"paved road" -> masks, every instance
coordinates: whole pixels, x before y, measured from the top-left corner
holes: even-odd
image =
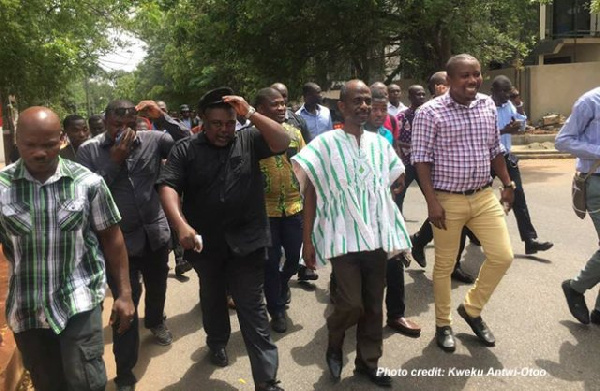
[[[482,314],[496,335],[497,345],[494,349],[481,346],[464,321],[454,313],[454,328],[458,341],[457,352],[448,355],[437,348],[434,341],[434,312],[431,275],[434,252],[431,246],[426,251],[430,264],[424,269],[412,265],[406,272],[407,314],[423,326],[422,337],[415,339],[392,333],[387,327],[384,332],[384,353],[380,365],[401,371],[394,379],[393,390],[600,390],[600,327],[580,325],[570,317],[560,286],[561,281],[574,275],[597,248],[597,237],[589,217],[582,222],[570,211],[570,182],[574,160],[530,160],[520,162],[531,214],[541,239],[554,241],[555,247],[535,258],[525,257],[513,215],[507,217],[515,256],[514,263]],[[176,337],[171,347],[156,347],[148,330],[142,330],[140,356],[136,370],[139,380],[137,390],[253,390],[248,357],[245,352],[235,312],[231,311],[232,335],[228,348],[231,364],[225,368],[215,368],[206,359],[207,350],[198,303],[198,279],[194,276],[184,283],[171,276],[168,282],[167,322]],[[344,350],[346,363],[340,384],[333,385],[326,371],[324,357],[327,340],[325,317],[331,310],[328,301],[329,268],[322,269],[314,291],[307,291],[292,283],[292,303],[288,313],[290,320],[288,334],[273,336],[279,348],[279,376],[287,391],[322,390],[361,390],[376,389],[368,381],[352,376],[354,355],[354,329],[349,330]],[[409,189],[405,209],[410,231],[415,232],[426,213],[426,204],[415,186]],[[468,245],[464,263],[465,268],[475,273],[483,259],[480,248]],[[115,376],[109,329],[106,328],[106,357],[109,379]],[[460,303],[469,286],[453,283],[452,299],[454,308]],[[430,370],[442,376],[416,376],[417,370]],[[476,376],[457,375],[460,369],[474,370]],[[588,293],[588,305],[593,306],[596,294]],[[498,372],[488,376],[490,368]],[[522,371],[519,375],[509,371]]]

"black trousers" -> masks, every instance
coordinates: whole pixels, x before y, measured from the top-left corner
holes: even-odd
[[[207,334],[207,345],[212,349],[223,348],[227,345],[231,331],[229,312],[227,305],[227,287],[235,303],[241,331],[250,361],[254,380],[256,384],[262,383],[276,379],[278,367],[278,355],[277,348],[271,340],[268,320],[263,293],[265,263],[267,258],[267,248],[262,248],[244,256],[237,256],[231,253],[220,256],[201,255],[191,251],[186,251],[186,259],[192,263],[200,281],[201,306],[204,329]]]
[[[137,363],[139,347],[139,319],[137,309],[142,291],[140,276],[142,276],[146,291],[145,300],[145,316],[144,323],[146,328],[152,328],[161,324],[164,320],[164,313],[168,271],[168,261],[169,245],[165,246],[154,252],[147,248],[144,256],[129,256],[129,264],[130,282],[132,290],[132,297],[136,310],[133,321],[130,328],[122,334],[118,334],[114,326],[113,331],[113,351],[115,358],[117,370],[115,381],[118,385],[131,385],[136,383],[136,378],[133,373],[133,369]],[[115,298],[120,294],[113,279],[108,275],[108,284]]]
[[[405,316],[405,289],[404,266],[402,262],[397,258],[387,259],[386,281],[387,287],[385,299],[387,314],[387,319],[390,320],[400,318]]]
[[[78,314],[69,319],[65,329],[58,335],[49,329],[33,329],[15,334],[16,343],[22,355],[25,368],[30,372],[34,387],[39,391],[95,391],[104,390],[107,380],[103,358],[104,346],[102,327],[102,310],[100,304],[92,310]]]
[[[537,233],[531,221],[527,205],[518,163],[516,159],[512,157],[514,155],[508,154],[503,157],[505,158],[507,169],[511,180],[515,183],[516,187],[514,191],[514,201],[512,207],[517,223],[520,236],[522,241],[524,241],[537,238]],[[491,174],[495,177],[495,173]]]
[[[400,211],[403,213],[403,205],[405,198],[407,190],[410,185],[413,181],[416,181],[420,188],[420,184],[416,169],[413,165],[405,165],[405,184],[404,188],[401,193],[398,194],[395,199],[397,205]]]
[[[286,295],[291,277],[298,272],[300,256],[300,251],[302,243],[302,213],[290,216],[278,217],[273,217],[269,218],[272,242],[272,246],[268,249],[268,259],[265,269],[265,274],[264,291],[267,304],[267,310],[272,317],[280,315],[285,312],[285,307]],[[283,267],[280,272],[280,262],[282,253],[281,248],[283,247],[285,254],[285,261]]]

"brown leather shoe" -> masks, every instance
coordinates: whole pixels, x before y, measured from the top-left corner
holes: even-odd
[[[398,332],[408,336],[415,337],[419,337],[421,332],[420,326],[413,321],[403,317],[400,318],[390,319],[387,321],[387,325],[391,328]]]

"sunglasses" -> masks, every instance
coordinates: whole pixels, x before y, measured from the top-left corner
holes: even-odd
[[[112,113],[118,116],[138,115],[137,114],[137,110],[133,107],[129,107],[125,108],[117,108],[110,110],[110,113]]]

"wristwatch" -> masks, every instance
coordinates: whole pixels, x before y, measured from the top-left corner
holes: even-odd
[[[503,190],[508,188],[512,188],[513,190],[516,189],[516,185],[514,181],[510,181],[507,185],[503,185],[501,188]]]
[[[249,106],[248,112],[247,113],[244,117],[247,119],[248,119],[253,115],[256,113],[256,109],[252,106]]]

